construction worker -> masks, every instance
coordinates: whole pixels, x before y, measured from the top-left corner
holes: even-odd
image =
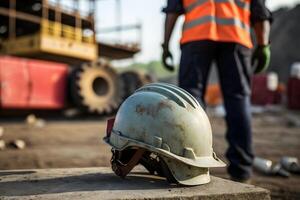
[[[170,70],[174,70],[174,67],[168,63],[168,59],[172,59],[172,55],[169,50],[169,43],[175,23],[180,15],[184,14],[185,17],[180,44],[182,53],[180,62],[179,77],[179,86],[190,93],[205,107],[204,97],[211,64],[214,62],[217,66],[221,88],[224,100],[224,106],[226,110],[226,117],[227,129],[226,138],[229,144],[226,156],[229,162],[228,168],[228,172],[232,180],[243,182],[247,182],[251,178],[252,170],[252,164],[254,156],[252,145],[251,114],[250,111],[250,77],[253,71],[257,73],[266,70],[269,64],[270,56],[269,36],[271,15],[265,4],[264,0],[168,0],[167,5],[163,10],[166,14],[164,40],[162,45],[163,49],[162,61],[165,67]],[[251,27],[253,27],[255,32],[257,45],[252,55],[251,50],[253,46],[251,39]]]

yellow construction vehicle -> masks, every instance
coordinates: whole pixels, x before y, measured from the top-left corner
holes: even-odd
[[[72,0],[69,4],[73,6],[71,9],[61,5],[58,0],[56,2],[45,0],[0,0],[0,54],[2,55],[0,59],[0,82],[2,87],[0,89],[0,105],[2,109],[9,109],[13,108],[20,109],[34,108],[43,109],[59,109],[67,107],[67,105],[75,105],[88,111],[102,114],[109,113],[117,108],[120,104],[124,96],[128,96],[124,90],[122,80],[117,73],[109,64],[106,59],[120,59],[133,57],[134,54],[140,51],[139,44],[121,45],[123,44],[112,45],[99,42],[96,39],[95,20],[95,12],[96,4],[95,0],[91,0],[83,2],[90,8],[85,12],[79,9],[79,0]],[[54,67],[60,64],[60,68],[67,68],[68,73],[61,69],[53,71]],[[21,67],[9,67],[13,65],[8,63],[23,63]],[[20,91],[29,91],[24,95],[24,99],[20,98]],[[17,86],[13,83],[16,79],[22,82]],[[40,73],[40,76],[34,76],[30,74]],[[48,92],[49,96],[45,95],[48,91],[56,91],[54,92]],[[141,28],[137,24],[136,28]],[[53,98],[53,102],[48,101]],[[45,64],[44,60],[49,61]],[[25,61],[30,64],[24,64]],[[58,80],[64,80],[59,83]],[[22,73],[25,69],[26,73]]]

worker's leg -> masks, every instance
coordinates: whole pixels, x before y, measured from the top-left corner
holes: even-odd
[[[217,63],[219,72],[220,81],[224,99],[224,104],[226,111],[226,117],[227,129],[226,138],[229,143],[229,147],[226,153],[226,155],[229,161],[228,171],[232,178],[239,179],[241,180],[250,178],[252,170],[253,153],[252,142],[251,120],[250,101],[250,83],[251,65],[250,61],[251,53],[250,49],[234,43],[221,43],[218,47]]]
[[[180,64],[179,77],[179,86],[189,92],[199,101],[202,106],[205,106],[204,99],[206,85],[210,67],[215,55],[215,42],[209,41],[198,41],[196,42],[191,42],[182,46],[182,52]]]

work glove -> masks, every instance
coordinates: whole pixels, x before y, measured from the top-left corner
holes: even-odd
[[[252,56],[252,65],[254,69],[254,72],[255,74],[260,73],[266,71],[269,66],[270,62],[271,53],[270,49],[270,45],[260,45],[256,47]]]
[[[175,69],[173,62],[173,57],[167,45],[162,44],[163,52],[162,57],[162,61],[165,68],[170,71],[174,71]]]

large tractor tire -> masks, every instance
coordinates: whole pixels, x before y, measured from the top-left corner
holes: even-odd
[[[123,97],[125,97],[122,99],[125,99],[133,93],[134,93],[134,91],[146,84],[151,83],[155,81],[154,78],[149,75],[148,74],[137,71],[133,71],[133,70],[131,71],[126,71],[122,73],[121,74],[120,76],[124,83],[124,89],[125,93]]]
[[[98,61],[100,62],[88,63],[84,64],[74,70],[71,74],[71,80],[70,84],[71,90],[71,96],[75,104],[91,113],[104,114],[108,114],[112,112],[117,109],[121,102],[123,98],[123,93],[122,80],[119,79],[117,72],[104,61]]]

